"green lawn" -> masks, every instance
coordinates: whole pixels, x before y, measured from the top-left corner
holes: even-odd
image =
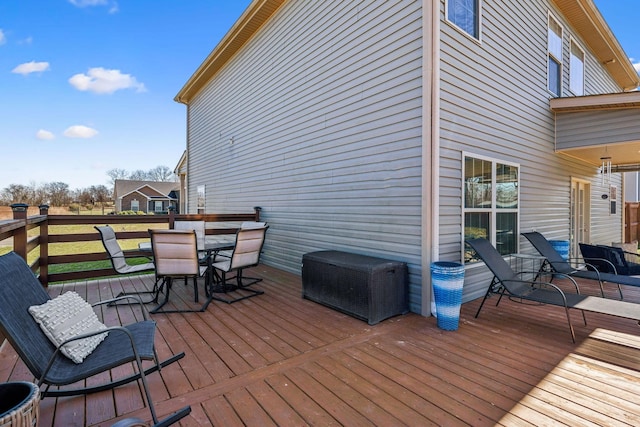
[[[104,252],[104,248],[100,240],[91,242],[80,242],[58,243],[49,244],[49,255],[63,255]],[[99,261],[52,265],[49,266],[49,273],[53,274],[58,273],[76,271],[84,271],[108,268],[112,265],[109,260],[104,261]],[[58,225],[49,227],[49,234],[75,234],[96,232],[93,225]],[[145,231],[151,228],[158,228],[160,224],[119,224],[112,226],[116,232],[127,231]],[[130,239],[118,241],[124,251],[137,249],[140,242],[148,241],[148,239]],[[127,262],[133,264],[140,264],[149,262],[149,258],[142,257],[128,259]],[[10,243],[6,245],[0,245],[0,255],[6,254],[12,250]],[[37,254],[37,250],[29,255],[29,262],[33,262]],[[39,229],[34,229],[29,232],[34,235],[38,233]]]

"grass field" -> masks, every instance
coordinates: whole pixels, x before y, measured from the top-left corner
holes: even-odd
[[[104,248],[100,240],[89,242],[54,243],[49,245],[49,255],[63,255],[104,252]],[[57,273],[77,271],[85,271],[108,268],[111,266],[110,261],[107,260],[103,261],[99,261],[53,265],[49,265],[49,273],[53,274]],[[62,226],[49,226],[49,234],[71,234],[90,233],[95,232],[93,225],[66,225]],[[116,232],[127,231],[145,231],[151,228],[167,228],[157,224],[119,224],[113,226]],[[140,242],[148,241],[148,239],[130,239],[118,241],[124,251],[137,249]],[[10,252],[12,249],[12,245],[10,241],[0,242],[0,255]],[[148,258],[143,257],[127,259],[127,262],[133,264],[140,264],[149,262]],[[34,253],[29,255],[29,263],[33,262],[37,255],[37,249]],[[36,229],[30,231],[30,234],[36,235],[39,231]]]

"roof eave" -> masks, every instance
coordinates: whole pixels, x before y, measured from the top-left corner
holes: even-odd
[[[606,110],[617,109],[640,108],[640,91],[632,91],[630,92],[625,92],[609,94],[602,94],[585,96],[554,98],[550,99],[550,109],[557,113],[591,110]]]
[[[628,56],[625,52],[592,0],[553,0],[557,7],[572,24],[592,50],[601,64],[606,67],[612,77],[623,91],[636,89],[640,84],[640,79]]]
[[[286,0],[253,0],[237,21],[194,73],[173,100],[187,105],[206,83],[248,42],[271,17]]]

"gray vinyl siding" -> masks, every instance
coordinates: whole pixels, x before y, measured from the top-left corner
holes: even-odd
[[[319,2],[288,1],[276,14],[193,100],[188,113],[190,212],[195,210],[195,187],[206,185],[206,212],[251,211],[254,206],[263,207],[262,218],[270,224],[262,262],[299,274],[303,254],[312,251],[334,249],[408,262],[410,277],[410,309],[421,312],[421,250],[422,76],[421,3],[412,1],[358,1],[335,0]]]
[[[550,94],[547,89],[547,19],[549,10],[564,28],[563,95],[569,96],[568,64],[570,35],[577,40],[585,51],[585,94],[619,92],[618,88],[594,58],[590,50],[549,2],[542,0],[526,1],[505,0],[500,2],[482,2],[482,36],[480,44],[465,36],[442,18],[441,87],[440,243],[439,260],[461,261],[462,244],[462,151],[520,164],[520,231],[536,230],[553,239],[568,239],[570,226],[570,190],[572,177],[592,181],[591,206],[592,239],[600,243],[621,238],[621,209],[612,217],[600,197],[602,190],[596,168],[574,159],[554,153],[554,117],[549,108]],[[463,299],[467,301],[483,295],[491,277],[483,265],[467,267]],[[532,253],[531,246],[520,237],[520,251]]]
[[[623,142],[635,141],[640,139],[640,130],[638,124],[638,109],[621,109],[619,110],[595,111],[563,113],[557,115],[556,130],[558,135],[557,144],[557,149],[565,149],[589,145],[595,146]]]

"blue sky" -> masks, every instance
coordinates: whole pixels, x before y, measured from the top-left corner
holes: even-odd
[[[66,182],[72,189],[108,184],[107,170],[116,168],[130,171],[151,169],[162,165],[174,169],[185,147],[186,131],[186,107],[173,101],[175,95],[246,8],[251,0],[0,0],[0,146],[2,150],[0,173],[0,190],[11,184],[37,185],[50,182]],[[597,5],[633,62],[640,62],[640,39],[637,35],[637,0],[595,0]]]
[[[186,146],[186,107],[172,100],[188,79],[247,7],[251,0],[0,0],[0,144],[2,148],[0,172],[0,190],[11,184],[40,184],[50,182],[65,182],[73,189],[109,183],[106,171],[116,168],[128,170],[148,170],[164,164],[173,170]]]

